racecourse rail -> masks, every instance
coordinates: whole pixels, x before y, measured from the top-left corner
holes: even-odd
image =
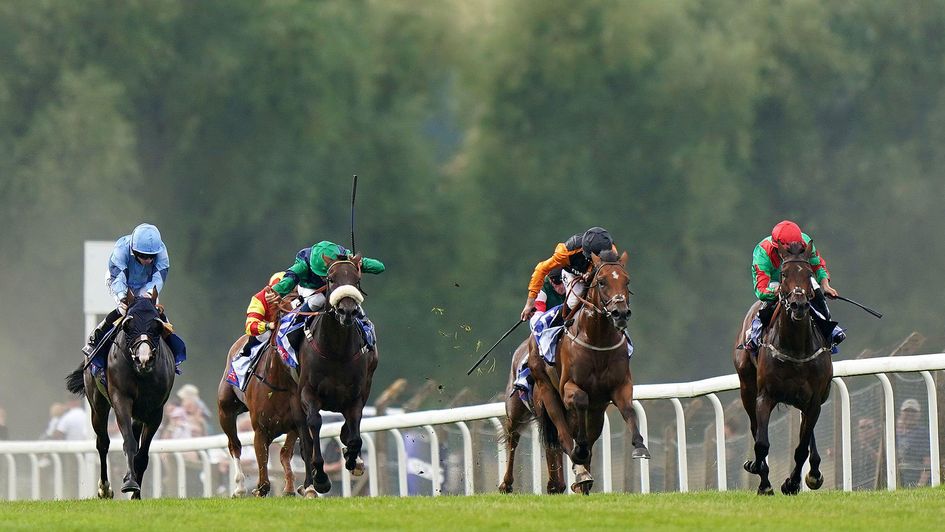
[[[883,396],[886,489],[896,490],[895,399],[887,373],[919,373],[924,381],[928,397],[927,415],[931,464],[930,483],[935,486],[940,484],[939,430],[936,388],[930,371],[945,370],[945,353],[889,357],[834,362],[834,386],[840,406],[841,484],[844,491],[853,490],[852,476],[850,395],[843,378],[872,375],[881,383]],[[504,402],[365,418],[361,425],[367,455],[368,493],[373,496],[379,495],[377,454],[373,434],[386,432],[392,434],[396,445],[397,494],[408,496],[408,455],[402,431],[408,429],[425,432],[429,439],[431,464],[440,464],[440,444],[435,426],[456,426],[462,437],[462,492],[468,495],[476,492],[474,468],[473,439],[467,422],[486,420],[500,435],[505,412]],[[643,438],[648,441],[647,416],[640,400],[668,400],[674,408],[677,440],[678,487],[680,491],[689,491],[685,416],[680,399],[704,397],[711,402],[714,412],[717,489],[727,490],[724,418],[723,406],[715,393],[737,390],[740,384],[735,374],[685,383],[645,384],[634,387],[635,406]],[[78,465],[79,494],[90,497],[95,495],[98,472],[98,457],[94,441],[43,441],[0,441],[0,453],[6,460],[6,499],[16,499],[20,479],[15,456],[26,456],[29,461],[29,499],[40,499],[40,458],[47,455],[53,467],[52,493],[54,498],[63,499],[63,457],[73,456]],[[178,497],[187,497],[183,453],[197,452],[202,469],[202,496],[213,496],[210,450],[226,449],[227,441],[224,434],[190,439],[154,440],[150,452],[173,455],[176,468]],[[606,418],[599,452],[604,466],[598,474],[603,492],[613,491],[611,433],[610,418]],[[537,428],[533,426],[531,461],[532,490],[540,494],[542,462]],[[162,460],[152,460],[144,482],[152,482],[152,496],[162,496]],[[640,492],[650,492],[649,463],[640,461]],[[321,437],[338,439],[342,422],[333,422],[322,426]],[[495,438],[500,479],[507,460],[504,442]],[[431,467],[432,495],[439,495],[441,468]],[[347,471],[342,471],[342,495],[351,496],[352,479]],[[240,433],[245,453],[252,453],[252,432]],[[110,452],[121,452],[121,437],[112,439]],[[278,467],[270,470],[270,476],[277,480],[282,473]],[[480,491],[491,491],[495,486],[480,486]],[[230,489],[235,486],[230,473]],[[569,483],[572,475],[568,466]]]

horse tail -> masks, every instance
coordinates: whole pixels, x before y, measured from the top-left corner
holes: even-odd
[[[72,372],[65,378],[67,390],[71,393],[77,395],[85,393],[84,373],[85,365],[83,362],[77,369]]]

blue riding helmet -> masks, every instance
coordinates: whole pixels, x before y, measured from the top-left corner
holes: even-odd
[[[158,228],[151,224],[143,223],[135,228],[131,236],[131,248],[134,252],[145,255],[155,255],[163,251],[165,247],[162,241]]]

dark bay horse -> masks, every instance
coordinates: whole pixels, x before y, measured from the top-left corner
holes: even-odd
[[[140,499],[140,486],[149,461],[149,446],[162,421],[164,407],[174,383],[175,367],[173,354],[162,338],[165,328],[156,305],[157,293],[153,292],[151,297],[134,298],[130,290],[126,299],[129,307],[109,348],[106,371],[107,397],[84,362],[66,378],[68,391],[76,394],[85,393],[91,407],[91,418],[100,459],[100,477],[97,494],[99,498],[113,498],[113,492],[108,481],[106,456],[109,448],[108,419],[110,409],[114,408],[117,420],[124,442],[123,448],[128,468],[120,491],[131,494],[131,499]]]
[[[828,398],[833,372],[830,347],[813,321],[810,302],[815,296],[812,268],[810,264],[812,245],[805,246],[798,243],[779,251],[782,255],[778,300],[767,331],[763,334],[756,360],[740,344],[734,350],[734,363],[740,382],[741,399],[749,418],[754,442],[755,459],[744,462],[746,471],[761,476],[758,495],[773,495],[766,458],[769,450],[768,426],[771,412],[779,402],[798,408],[802,414],[799,442],[794,454],[794,468],[781,487],[782,494],[793,495],[799,493],[801,468],[809,455],[811,470],[804,479],[810,489],[815,490],[821,487],[824,479],[819,469],[821,459],[815,444],[814,429],[823,404]],[[759,306],[759,301],[750,309],[735,343],[741,344]]]
[[[246,494],[245,479],[240,463],[242,445],[237,433],[237,418],[240,413],[249,412],[254,432],[254,448],[259,472],[257,485],[252,494],[261,497],[267,496],[271,489],[268,471],[269,447],[274,439],[283,434],[288,435],[280,451],[280,462],[283,468],[285,481],[282,495],[295,496],[294,476],[290,464],[298,436],[297,426],[305,421],[298,399],[297,386],[288,369],[271,342],[264,347],[242,393],[225,379],[231,359],[240,353],[249,336],[243,336],[234,343],[227,354],[227,364],[218,387],[218,413],[221,426],[228,439],[228,447],[232,460],[231,465],[235,469],[236,489],[232,495],[238,497]]]
[[[376,347],[369,350],[364,343],[358,322],[363,295],[358,287],[361,277],[361,254],[345,259],[333,260],[323,255],[327,268],[327,285],[328,311],[314,318],[310,326],[306,327],[305,338],[299,350],[299,375],[298,390],[305,421],[297,429],[300,436],[302,456],[307,469],[302,491],[306,498],[317,497],[316,493],[328,493],[332,484],[324,469],[324,460],[319,443],[322,420],[319,410],[340,412],[345,420],[340,434],[344,447],[345,467],[356,476],[363,475],[364,467],[360,454],[362,443],[360,428],[363,407],[367,401],[378,359]]]
[[[588,470],[592,456],[592,447],[601,434],[606,409],[612,402],[622,415],[632,436],[633,458],[650,458],[637,426],[633,403],[633,386],[625,332],[631,312],[629,306],[629,277],[626,270],[627,254],[623,253],[619,258],[614,251],[605,251],[600,258],[593,256],[593,268],[587,278],[587,294],[573,324],[567,328],[559,343],[555,365],[551,366],[544,361],[533,338],[520,345],[513,357],[513,377],[522,359],[527,356],[528,366],[535,381],[532,405],[542,430],[549,473],[548,493],[561,493],[565,489],[561,451],[566,452],[572,460],[575,477],[571,490],[588,494],[593,484],[593,478]],[[514,455],[521,427],[531,419],[531,414],[518,397],[509,397],[506,403],[508,417],[506,425],[509,462],[500,490],[509,493],[512,488]]]

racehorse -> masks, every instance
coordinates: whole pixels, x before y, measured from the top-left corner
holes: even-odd
[[[302,454],[306,468],[303,495],[308,499],[330,490],[331,482],[324,470],[324,460],[319,443],[322,420],[319,410],[340,412],[345,420],[340,434],[344,447],[345,467],[356,477],[364,474],[364,465],[360,455],[362,444],[360,425],[363,408],[368,398],[378,358],[376,348],[368,348],[362,338],[359,321],[363,295],[358,286],[361,278],[361,255],[357,254],[350,258],[335,260],[323,255],[327,268],[327,294],[329,310],[314,317],[310,326],[306,327],[305,338],[299,349],[299,370],[298,393],[305,419],[297,428],[300,437]]]
[[[123,448],[128,468],[120,492],[131,493],[131,499],[140,499],[140,486],[149,461],[148,450],[162,420],[164,407],[174,383],[175,373],[174,357],[162,337],[165,325],[156,306],[157,294],[154,290],[150,296],[137,298],[129,291],[126,299],[128,309],[109,348],[106,370],[107,394],[85,363],[66,377],[67,389],[74,394],[85,393],[91,407],[91,420],[96,436],[96,445],[100,458],[100,477],[97,494],[99,498],[112,498],[114,494],[108,480],[106,458],[110,443],[108,432],[109,411],[113,407],[124,442]]]
[[[549,472],[548,493],[561,493],[565,489],[561,451],[566,452],[572,460],[575,482],[571,487],[572,491],[588,494],[593,484],[593,478],[588,470],[592,456],[592,447],[601,434],[606,408],[612,402],[621,413],[632,435],[633,458],[649,458],[649,453],[637,426],[633,403],[633,385],[629,362],[628,344],[625,332],[631,312],[629,305],[629,276],[626,270],[627,253],[617,256],[616,252],[609,250],[592,257],[593,267],[587,278],[587,294],[573,324],[567,327],[559,343],[555,365],[548,365],[540,354],[535,340],[531,338],[521,344],[513,357],[513,376],[525,356],[535,382],[532,406],[542,429]],[[514,454],[519,438],[519,429],[533,417],[519,398],[510,396],[506,401],[507,419],[505,423],[509,461],[500,490],[507,493],[512,491]]]
[[[298,434],[297,426],[305,420],[298,399],[296,384],[284,362],[280,358],[274,346],[270,344],[263,346],[255,366],[250,374],[241,399],[235,386],[227,382],[227,373],[231,360],[241,351],[249,336],[243,336],[235,342],[228,352],[226,368],[218,387],[218,413],[221,426],[228,439],[228,447],[235,472],[236,488],[232,496],[237,497],[246,495],[245,478],[240,464],[241,444],[237,431],[237,415],[249,411],[254,432],[254,447],[259,472],[257,485],[252,494],[264,498],[271,490],[268,471],[269,447],[274,439],[283,434],[288,435],[280,451],[280,462],[283,468],[285,481],[282,495],[295,496],[294,476],[290,464]]]
[[[777,303],[771,318],[771,323],[761,340],[756,360],[742,345],[735,346],[734,363],[740,382],[741,399],[749,418],[754,442],[755,459],[746,461],[744,467],[747,472],[761,476],[758,495],[773,495],[766,458],[769,450],[768,425],[771,412],[778,403],[789,404],[802,412],[799,442],[794,454],[794,468],[781,487],[782,494],[793,495],[799,493],[801,468],[809,454],[811,469],[804,479],[809,488],[816,491],[824,482],[819,468],[821,459],[816,447],[814,429],[823,404],[828,398],[833,371],[829,345],[813,321],[810,301],[816,297],[810,260],[813,246],[796,243],[783,250]],[[750,309],[744,320],[736,343],[741,344],[759,307],[758,301]]]

